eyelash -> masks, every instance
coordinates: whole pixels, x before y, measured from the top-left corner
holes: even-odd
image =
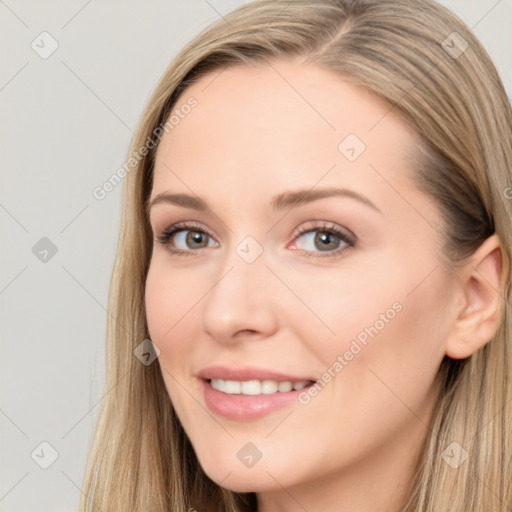
[[[343,252],[355,246],[356,241],[351,237],[342,231],[333,224],[329,225],[324,221],[323,225],[316,225],[308,227],[304,227],[300,229],[294,239],[299,238],[303,235],[308,233],[317,231],[323,233],[327,233],[339,237],[348,247],[341,248],[331,251],[327,251],[325,255],[319,254],[315,251],[304,251],[307,257],[334,257],[338,256]],[[214,238],[210,232],[202,227],[193,223],[187,222],[183,222],[172,225],[163,232],[161,236],[158,237],[154,240],[166,246],[167,246],[172,236],[178,232],[191,230],[197,232],[208,235],[210,238]],[[190,256],[199,251],[193,249],[185,251],[180,249],[168,249],[172,254],[180,256]]]

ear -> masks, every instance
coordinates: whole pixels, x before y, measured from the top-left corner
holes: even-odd
[[[446,355],[454,359],[460,359],[467,358],[490,341],[498,327],[501,314],[501,307],[508,270],[508,262],[505,255],[500,246],[499,238],[494,234],[482,243],[469,262],[458,270],[461,294],[457,317],[446,344]]]

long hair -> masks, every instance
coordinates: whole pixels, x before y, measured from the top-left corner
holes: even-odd
[[[443,216],[444,252],[454,266],[466,262],[485,239],[496,232],[501,242],[504,258],[510,263],[512,250],[512,111],[503,84],[488,54],[469,28],[453,13],[431,0],[259,0],[243,5],[204,30],[177,55],[160,80],[138,124],[128,154],[138,155],[131,171],[125,173],[120,236],[110,285],[107,326],[105,392],[86,468],[80,512],[128,512],[186,512],[193,508],[210,512],[244,512],[256,510],[256,493],[235,493],[213,483],[203,471],[171,404],[158,364],[145,365],[133,354],[138,344],[149,338],[144,301],[145,281],[151,257],[153,241],[146,206],[151,190],[155,151],[163,133],[173,127],[168,123],[179,95],[186,97],[186,87],[210,71],[221,72],[227,66],[301,55],[310,63],[338,74],[341,80],[356,84],[384,99],[411,127],[419,137],[411,163],[416,185],[435,200]],[[439,369],[443,384],[404,510],[418,512],[502,512],[512,507],[512,438],[511,277],[507,266],[505,290],[501,296],[499,325],[492,339],[470,357],[457,360],[445,357]],[[440,455],[453,442],[459,442],[469,457],[456,471]]]

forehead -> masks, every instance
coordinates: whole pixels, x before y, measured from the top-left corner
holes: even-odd
[[[218,189],[240,185],[256,194],[275,187],[289,189],[291,185],[312,186],[321,179],[322,185],[359,184],[370,177],[375,181],[379,169],[384,173],[395,170],[393,180],[403,180],[396,170],[408,168],[404,159],[407,149],[414,141],[414,133],[386,102],[363,88],[349,83],[333,73],[305,63],[298,58],[291,60],[277,60],[249,65],[238,65],[210,72],[183,91],[173,110],[179,121],[162,139],[156,155],[153,186],[156,194],[175,187],[203,190],[205,185],[215,183]],[[196,102],[194,108],[185,108],[192,100]]]

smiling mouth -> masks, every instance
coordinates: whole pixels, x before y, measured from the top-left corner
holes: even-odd
[[[294,382],[290,381],[258,380],[236,381],[234,380],[214,379],[205,379],[212,388],[226,394],[254,396],[257,395],[267,395],[299,391],[312,385],[316,382],[310,380]]]

